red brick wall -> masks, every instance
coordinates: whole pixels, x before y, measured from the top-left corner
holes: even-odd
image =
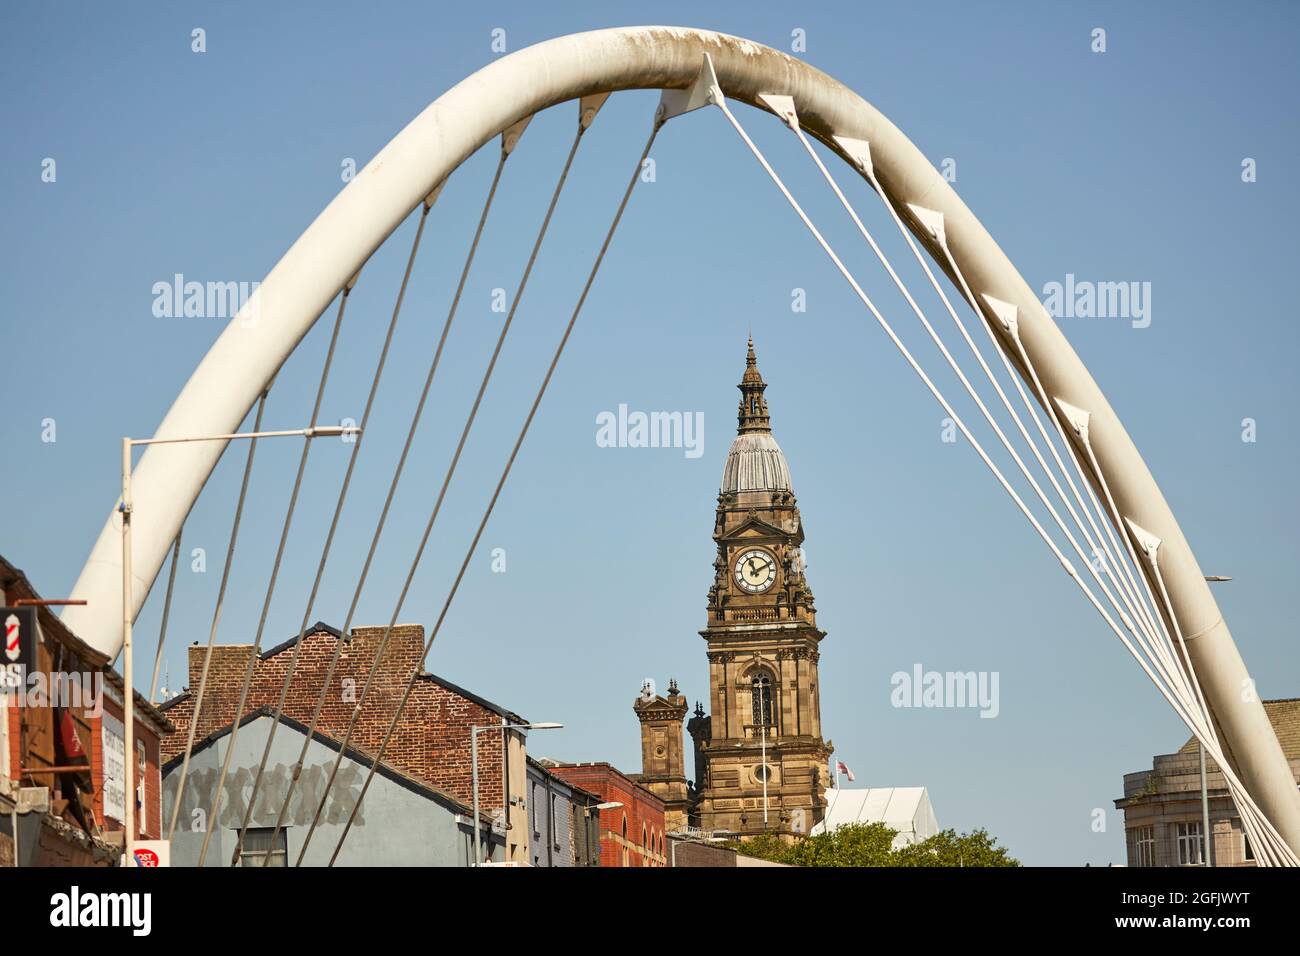
[[[468,804],[472,799],[469,726],[500,724],[500,715],[429,679],[417,679],[398,728],[385,751],[384,762],[424,780]],[[423,657],[424,631],[422,625],[395,626],[352,736],[351,745],[372,754],[377,752],[411,676]],[[383,636],[384,627],[354,628],[352,639],[345,642],[316,729],[341,742],[363,689]],[[215,646],[195,742],[232,722],[252,646]],[[330,631],[318,630],[305,635],[284,709],[285,715],[309,726],[337,640]],[[272,656],[256,661],[245,714],[277,703],[293,654],[292,644]],[[189,648],[189,694],[165,711],[178,730],[163,742],[163,760],[184,752],[206,648],[198,645]],[[503,785],[501,733],[479,734],[480,802],[486,813],[502,806]]]
[[[665,835],[664,805],[661,800],[606,763],[562,765],[548,768],[555,774],[570,783],[599,796],[602,802],[621,802],[623,807],[600,810],[601,846],[601,867],[658,867],[666,865],[667,843]],[[627,838],[622,838],[625,821]],[[645,836],[645,846],[643,850],[643,832]]]

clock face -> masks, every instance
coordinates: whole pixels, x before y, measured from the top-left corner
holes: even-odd
[[[741,553],[735,563],[735,579],[741,588],[750,593],[762,593],[769,589],[775,581],[776,573],[776,561],[770,553],[761,549],[751,549]]]

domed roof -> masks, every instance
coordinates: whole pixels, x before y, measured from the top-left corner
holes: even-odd
[[[779,445],[770,432],[752,432],[738,435],[733,441],[727,456],[721,483],[721,492],[732,493],[747,491],[792,491],[792,486],[787,462]]]
[[[738,435],[733,441],[724,466],[721,487],[723,493],[755,491],[792,491],[789,469],[783,452],[771,432],[767,403],[764,396],[766,385],[758,371],[751,337],[748,347],[745,373],[738,387],[742,393],[738,414]]]

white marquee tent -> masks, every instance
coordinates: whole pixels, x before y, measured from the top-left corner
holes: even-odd
[[[893,844],[895,849],[928,838],[939,831],[939,825],[930,802],[927,789],[923,787],[832,789],[826,791],[827,807],[826,817],[812,828],[813,835],[835,829],[845,824],[880,822],[898,831]]]

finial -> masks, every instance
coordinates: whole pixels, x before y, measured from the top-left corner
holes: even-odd
[[[746,367],[738,387],[742,393],[738,411],[738,432],[770,431],[767,403],[763,395],[766,385],[757,367],[756,358],[751,333],[747,346]]]

